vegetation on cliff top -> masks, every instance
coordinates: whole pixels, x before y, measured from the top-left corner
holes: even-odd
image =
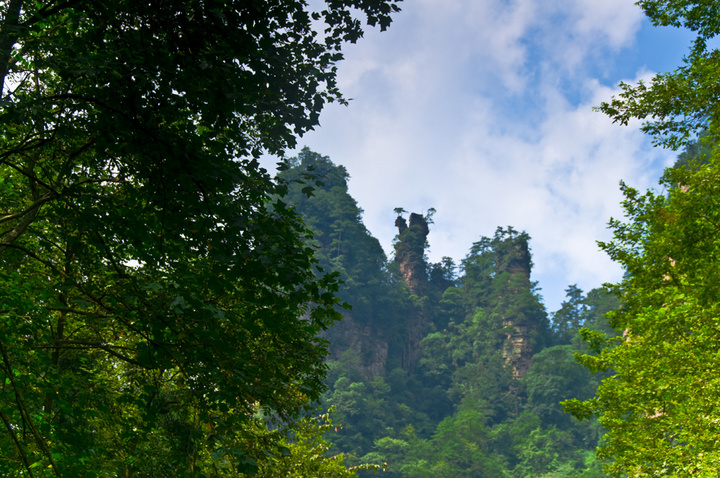
[[[481,238],[461,262],[459,273],[450,257],[437,264],[429,264],[424,256],[428,226],[423,215],[410,216],[410,224],[401,217],[395,257],[390,262],[362,224],[361,211],[347,192],[348,173],[327,158],[304,148],[298,157],[287,160],[288,169],[280,174],[300,212],[313,229],[319,262],[338,269],[348,280],[339,294],[345,299],[382,305],[344,312],[344,321],[328,332],[332,351],[324,404],[335,408],[335,419],[345,427],[329,437],[350,463],[388,463],[387,476],[510,477],[545,476],[584,477],[601,476],[601,464],[592,457],[601,432],[597,422],[581,423],[564,413],[558,402],[570,398],[591,398],[599,381],[574,360],[573,353],[587,350],[577,334],[582,327],[608,332],[603,314],[618,305],[617,298],[600,288],[586,294],[575,286],[568,287],[568,299],[550,320],[531,276],[530,237],[511,228],[498,228],[494,236]],[[418,362],[415,367],[404,360],[409,347],[417,346]],[[370,264],[373,272],[354,276],[348,271],[367,271]],[[315,188],[308,196],[302,192],[309,184]],[[376,278],[377,288],[368,287],[371,278]],[[365,269],[357,267],[358,257],[365,262]],[[415,344],[416,330],[422,334]]]

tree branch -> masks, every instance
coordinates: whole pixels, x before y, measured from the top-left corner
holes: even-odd
[[[10,246],[15,240],[22,235],[30,224],[34,221],[38,214],[40,205],[31,210],[18,224],[18,225],[5,236],[2,243],[0,243],[0,253],[2,253],[6,247]]]
[[[18,439],[6,414],[0,409],[0,417],[4,423],[8,431],[8,432],[16,446],[24,464],[27,471],[31,478],[34,478],[34,476],[29,463],[24,449],[20,443]]]
[[[113,346],[100,342],[81,341],[69,340],[65,340],[58,344],[38,346],[32,348],[37,349],[86,349],[90,348],[103,350],[116,358],[144,369],[150,369],[151,367],[146,366],[135,360],[114,350],[113,347],[131,350],[131,348],[120,346]]]
[[[56,197],[54,193],[49,192],[44,195],[23,211],[16,213],[7,215],[0,218],[0,223],[21,217],[29,213],[38,208],[43,204],[47,202]]]
[[[2,29],[0,32],[0,97],[4,96],[5,81],[10,69],[12,49],[14,45],[17,41],[18,35],[20,29],[19,20],[24,0],[10,0],[5,18],[3,20]]]
[[[21,246],[6,242],[0,242],[0,253],[4,248],[8,247],[20,250],[30,257],[35,259],[45,265],[65,278],[71,278],[66,273],[57,267],[47,260],[43,259],[33,252]]]
[[[6,371],[7,376],[15,393],[16,399],[16,404],[21,414],[28,425],[38,445],[46,456],[57,476],[62,476],[53,459],[46,442],[38,432],[33,422],[23,395],[15,379],[12,366],[6,350],[2,342],[0,342],[0,351]]]

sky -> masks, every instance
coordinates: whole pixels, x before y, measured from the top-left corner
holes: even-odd
[[[600,250],[595,241],[610,239],[609,218],[622,218],[620,180],[639,189],[655,188],[664,167],[672,165],[678,153],[652,147],[650,139],[639,131],[639,123],[621,127],[592,108],[616,94],[619,81],[634,82],[680,66],[692,39],[688,32],[651,26],[633,0],[406,0],[388,31],[368,30],[361,41],[346,48],[345,59],[338,66],[339,88],[350,101],[350,106],[328,105],[320,117],[321,126],[299,139],[298,147],[306,146],[348,169],[350,193],[364,211],[363,222],[391,257],[396,206],[418,214],[436,208],[430,233],[428,257],[433,263],[448,255],[459,263],[482,236],[493,236],[498,225],[529,233],[534,266],[532,273],[549,313],[559,308],[569,284],[576,284],[585,291],[620,279],[623,271]]]

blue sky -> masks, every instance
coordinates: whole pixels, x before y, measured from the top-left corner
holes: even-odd
[[[680,30],[652,27],[632,0],[409,0],[387,32],[369,31],[358,44],[349,46],[339,67],[339,87],[351,101],[349,107],[330,105],[321,116],[321,127],[300,139],[299,143],[345,166],[350,174],[350,192],[364,210],[364,223],[390,255],[395,230],[393,209],[398,206],[414,212],[437,208],[429,239],[429,256],[433,263],[448,255],[458,263],[481,236],[492,236],[497,226],[510,226],[530,233],[534,265],[533,273],[550,312],[560,307],[566,286],[577,283],[584,291],[621,277],[621,269],[597,249],[596,241],[610,239],[606,224],[611,217],[621,217],[619,180],[639,188],[655,187],[663,167],[673,163],[676,153],[652,148],[649,139],[639,132],[637,124],[622,128],[591,108],[611,98],[620,81],[633,82],[679,66],[692,38]]]

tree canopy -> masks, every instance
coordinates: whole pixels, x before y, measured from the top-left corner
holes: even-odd
[[[331,0],[323,11],[313,12],[300,0],[241,1],[193,0],[144,2],[75,0],[34,2],[13,0],[1,4],[0,47],[0,353],[4,383],[0,395],[3,434],[0,467],[2,476],[204,476],[255,471],[259,460],[276,450],[267,436],[254,437],[250,423],[294,417],[322,392],[327,343],[316,335],[338,318],[335,275],[318,276],[306,226],[278,197],[284,190],[256,162],[261,152],[279,154],[317,124],[319,112],[327,101],[344,101],[334,82],[342,44],[360,39],[365,23],[385,29],[398,9],[396,0]]]
[[[717,451],[720,446],[719,417],[715,406],[718,386],[717,374],[718,312],[718,257],[717,225],[720,217],[716,199],[720,196],[719,158],[716,150],[708,163],[694,168],[681,167],[667,171],[660,183],[671,189],[667,195],[650,192],[643,194],[625,185],[625,209],[630,222],[613,221],[615,239],[602,247],[627,270],[625,278],[615,289],[622,295],[623,307],[612,315],[610,323],[624,335],[611,338],[600,332],[587,330],[583,333],[598,356],[584,355],[583,362],[594,371],[607,370],[615,372],[614,376],[603,381],[596,397],[585,402],[571,401],[565,406],[579,417],[598,414],[602,424],[609,430],[599,451],[601,456],[615,459],[609,469],[616,476],[716,476],[719,472]]]
[[[720,105],[717,99],[717,70],[720,65],[720,50],[708,48],[708,42],[720,33],[717,5],[698,1],[639,1],[654,24],[689,28],[698,34],[684,65],[672,72],[657,75],[650,84],[622,85],[623,93],[599,108],[621,124],[635,118],[646,120],[644,128],[658,144],[674,148],[686,145],[675,167],[667,169],[660,182],[663,192],[642,192],[622,183],[626,221],[611,220],[615,239],[600,246],[627,271],[622,282],[614,287],[624,305],[610,316],[610,324],[623,336],[613,336],[597,329],[582,331],[594,355],[584,355],[580,360],[592,370],[615,372],[601,383],[596,397],[582,402],[573,399],[564,406],[578,417],[599,416],[600,422],[608,429],[598,454],[613,460],[607,470],[614,476],[715,476],[719,475],[720,419],[716,408],[718,385],[717,373],[719,254],[717,235],[720,218],[718,206],[720,157],[717,147]]]

